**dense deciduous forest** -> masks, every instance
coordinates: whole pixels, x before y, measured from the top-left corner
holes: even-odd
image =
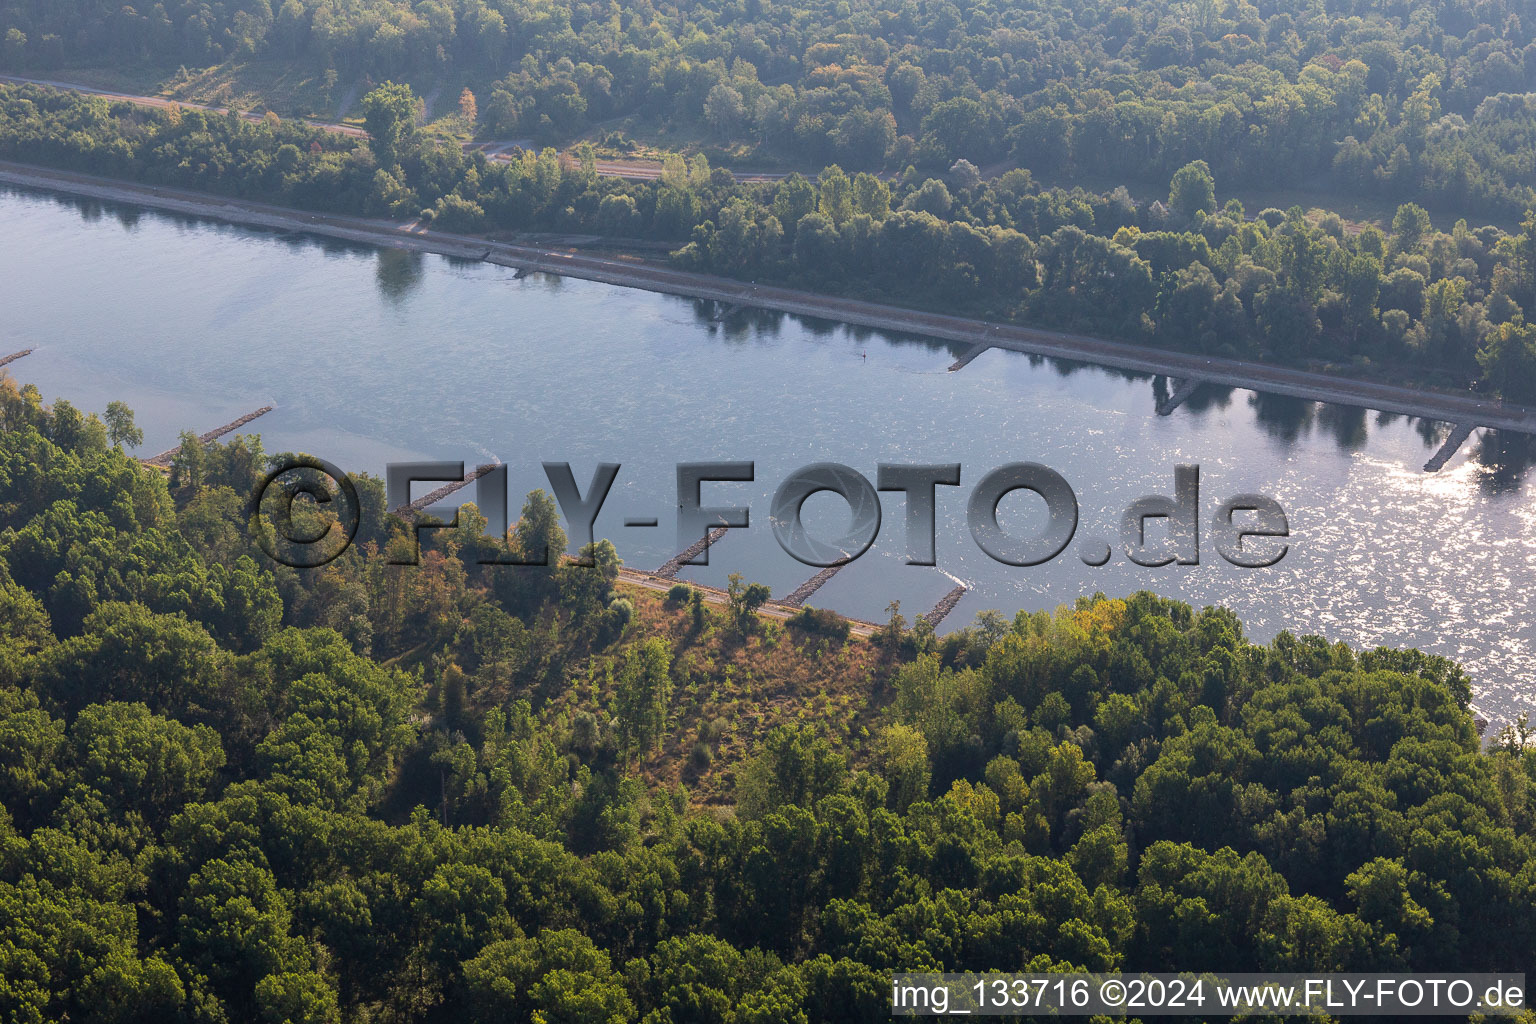
[[[1009,161],[1039,173],[1066,169],[1145,181],[1202,158],[1230,184],[1297,183],[1321,175],[1339,190],[1442,200],[1475,211],[1519,215],[1532,197],[1536,15],[1513,0],[1474,0],[1421,6],[1390,0],[1350,0],[1328,4],[1235,0],[997,4],[915,0],[892,6],[852,0],[587,3],[514,0],[234,0],[212,3],[7,0],[0,8],[0,59],[13,70],[147,63],[168,68],[263,61],[310,68],[333,94],[343,76],[462,82],[475,87],[484,132],[563,143],[586,130],[624,119],[643,128],[658,126],[818,167],[831,161],[852,169]]]
[[[248,538],[244,499],[268,464],[258,436],[203,448],[188,434],[167,475],[141,466],[118,448],[137,434],[121,405],[102,420],[4,379],[0,391],[0,1013],[11,1021],[282,1021],[810,1022],[887,1019],[887,973],[900,969],[1510,970],[1530,962],[1536,937],[1536,756],[1522,722],[1484,749],[1467,708],[1469,681],[1452,662],[1410,651],[1360,651],[1289,633],[1255,645],[1232,614],[1138,594],[1009,618],[992,612],[943,639],[898,612],[872,641],[851,640],[830,613],[808,614],[784,626],[755,617],[748,586],[711,608],[684,584],[665,596],[618,585],[612,545],[590,548],[593,566],[481,566],[487,539],[473,508],[413,566],[399,566],[404,529],[384,516],[380,482],[356,478],[365,523],[355,545],[322,570],[273,569]],[[565,548],[552,498],[532,493],[506,542],[520,554]]]
[[[590,161],[566,161],[549,148],[505,163],[425,137],[414,128],[415,102],[408,87],[389,84],[364,98],[371,144],[270,115],[259,121],[196,110],[160,111],[32,86],[0,87],[0,157],[321,210],[420,218],[453,231],[549,230],[673,240],[675,261],[693,268],[959,312],[1077,329],[1191,350],[1295,362],[1331,362],[1418,379],[1470,380],[1514,400],[1536,401],[1536,330],[1523,316],[1536,300],[1536,216],[1512,234],[1491,226],[1436,231],[1422,207],[1403,203],[1388,229],[1350,230],[1338,215],[1307,217],[1300,208],[1248,212],[1235,200],[1219,205],[1212,170],[1199,160],[1174,172],[1166,203],[1137,205],[1122,188],[1108,194],[1041,187],[1022,169],[986,181],[964,160],[937,178],[912,169],[893,184],[831,165],[814,180],[797,175],[773,184],[741,183],[703,158],[674,159],[658,182],[631,183],[595,174]]]

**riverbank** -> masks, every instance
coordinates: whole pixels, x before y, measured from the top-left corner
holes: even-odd
[[[431,230],[414,223],[314,213],[184,190],[151,186],[0,161],[0,184],[66,193],[280,231],[302,232],[369,245],[401,248],[650,291],[848,323],[874,329],[925,335],[946,341],[1091,363],[1132,372],[1187,378],[1314,401],[1359,407],[1442,421],[1536,434],[1536,410],[1476,396],[1423,390],[1250,361],[1194,355],[1063,332],[990,322],[699,274],[635,258],[594,255]]]

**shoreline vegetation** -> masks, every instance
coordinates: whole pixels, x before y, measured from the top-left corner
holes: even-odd
[[[1536,752],[1525,716],[1483,742],[1466,674],[1451,661],[1413,651],[1361,650],[1286,633],[1256,645],[1232,613],[1139,594],[1007,617],[991,611],[943,638],[899,610],[866,638],[814,608],[781,622],[758,614],[768,591],[735,578],[720,604],[683,582],[662,591],[628,584],[607,540],[587,548],[593,566],[491,567],[483,517],[464,505],[457,530],[432,531],[415,566],[394,564],[413,544],[402,522],[383,515],[383,482],[353,477],[366,516],[356,542],[323,570],[299,571],[253,559],[244,503],[269,463],[257,435],[203,445],[191,434],[163,474],[122,451],[138,438],[131,411],[115,402],[102,419],[0,378],[0,1010],[9,1021],[161,1019],[169,1024],[486,1022],[798,1024],[889,1019],[889,974],[900,970],[1507,971],[1536,949]],[[566,547],[554,499],[534,491],[505,541],[515,557]]]
[[[1215,356],[1205,356],[1065,333],[1027,328],[764,285],[745,285],[735,280],[636,259],[595,256],[571,250],[508,242],[432,229],[419,222],[313,214],[302,210],[0,161],[0,183],[130,204],[269,230],[300,232],[370,245],[399,248],[712,301],[728,306],[753,307],[935,338],[968,346],[967,356],[977,345],[1091,363],[1127,371],[1203,381],[1317,401],[1536,435],[1536,409],[1468,393],[1443,392]]]
[[[963,159],[938,178],[909,170],[894,184],[828,166],[815,183],[797,174],[773,183],[741,183],[701,158],[674,161],[654,183],[602,177],[589,157],[573,165],[549,149],[500,161],[433,139],[416,129],[417,102],[408,87],[387,83],[363,97],[369,141],[268,115],[260,120],[177,107],[154,109],[32,85],[0,86],[0,158],[325,214],[410,221],[453,234],[552,232],[669,242],[675,269],[877,303],[891,301],[943,314],[1154,347],[1176,360],[1189,356],[1289,367],[1320,364],[1364,379],[1390,373],[1455,391],[1476,377],[1483,392],[1514,402],[1536,402],[1536,327],[1525,323],[1524,310],[1536,304],[1536,214],[1513,236],[1491,226],[1434,231],[1423,209],[1404,203],[1387,233],[1371,227],[1352,233],[1335,214],[1313,221],[1299,208],[1248,214],[1233,200],[1218,208],[1214,179],[1204,161],[1191,161],[1174,175],[1168,202],[1139,207],[1122,195],[1038,188],[1025,171],[986,181]]]

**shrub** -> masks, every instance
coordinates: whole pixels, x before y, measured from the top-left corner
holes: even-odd
[[[824,637],[839,643],[846,641],[850,633],[850,625],[847,619],[830,610],[805,607],[787,621],[788,627],[810,636]]]
[[[614,597],[609,604],[601,624],[600,634],[604,642],[612,642],[623,636],[630,626],[635,616],[635,607],[629,599],[622,597]]]
[[[625,597],[614,597],[608,606],[608,611],[620,626],[626,626],[632,621],[635,609],[633,603]]]

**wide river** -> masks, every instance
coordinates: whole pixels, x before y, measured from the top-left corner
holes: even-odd
[[[506,461],[514,510],[527,490],[547,485],[540,463],[568,460],[583,491],[598,461],[623,464],[597,525],[631,566],[653,568],[677,552],[675,464],[691,460],[753,460],[755,482],[706,484],[705,504],[751,506],[752,528],[727,536],[687,578],[720,585],[736,570],[783,596],[815,572],[779,549],[767,516],[774,490],[794,469],[819,460],[846,464],[874,480],[879,462],[961,463],[963,486],[938,488],[937,568],[907,565],[903,496],[884,494],[884,525],[872,549],[833,578],[810,603],[880,622],[894,599],[908,617],[928,609],[960,580],[970,588],[943,628],[968,624],[980,610],[1047,609],[1097,591],[1119,596],[1145,588],[1198,605],[1230,606],[1258,641],[1285,629],[1358,645],[1414,646],[1460,660],[1474,679],[1477,709],[1497,723],[1536,706],[1536,527],[1524,440],[1476,435],[1438,475],[1421,471],[1445,425],[1234,390],[1206,389],[1169,417],[1155,415],[1153,380],[992,350],[955,374],[945,371],[955,354],[944,344],[769,314],[736,315],[717,325],[705,304],[673,297],[438,258],[352,247],[40,194],[0,190],[7,241],[0,249],[0,354],[34,346],[36,352],[7,368],[17,378],[92,411],[121,398],[135,409],[148,455],[172,446],[183,429],[208,430],[269,402],[277,408],[252,425],[269,451],[308,451],[350,470],[381,474],[390,460]],[[1030,569],[1003,565],[980,551],[965,525],[969,489],[994,467],[1021,460],[1047,464],[1071,482],[1081,509],[1077,540],[1056,560]],[[1201,465],[1201,564],[1142,568],[1120,551],[1097,569],[1076,557],[1082,538],[1116,539],[1121,510],[1143,494],[1171,494],[1175,464]],[[1239,570],[1217,557],[1208,530],[1216,504],[1238,492],[1260,492],[1278,500],[1290,518],[1290,551],[1275,567]],[[1018,491],[1002,502],[1002,525],[1023,535],[1044,523],[1043,501]],[[831,538],[849,518],[839,499],[820,493],[805,504],[811,533]],[[629,517],[657,517],[658,528],[625,527]]]

